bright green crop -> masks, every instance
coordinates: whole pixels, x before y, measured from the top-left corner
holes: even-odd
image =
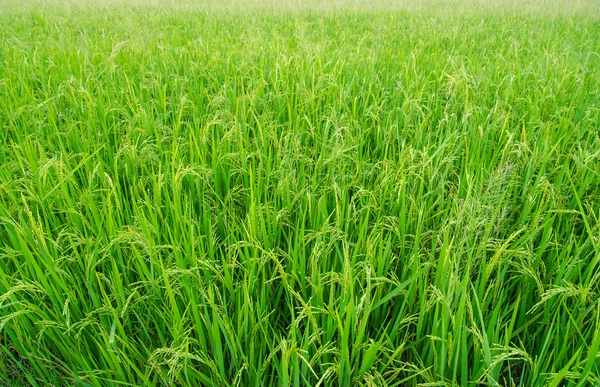
[[[8,0],[0,5],[0,385],[13,386],[567,386],[597,386],[600,382],[600,6],[596,0],[523,2],[470,0],[309,2],[263,0],[219,2],[116,0],[93,2]]]

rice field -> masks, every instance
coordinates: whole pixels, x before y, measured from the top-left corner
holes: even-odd
[[[0,4],[0,386],[13,386],[596,386],[600,385],[600,5],[597,0],[554,1],[468,0],[277,2],[273,0],[228,1],[6,0]]]

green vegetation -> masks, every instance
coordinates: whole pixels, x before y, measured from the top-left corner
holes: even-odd
[[[588,386],[600,384],[600,8],[595,0],[562,6],[549,1],[533,4],[438,1],[413,5],[394,3],[291,3],[277,10],[274,2],[231,4],[153,3],[36,3],[10,0],[0,8],[0,386],[156,386]]]

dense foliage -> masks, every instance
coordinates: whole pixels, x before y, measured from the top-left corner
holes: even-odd
[[[461,386],[484,385],[521,386],[598,385],[600,378],[600,14],[591,5],[587,12],[438,5],[417,8],[317,7],[276,9],[254,5],[244,11],[196,4],[71,4],[57,1],[41,6],[0,6],[0,385],[151,386],[162,385],[253,386]]]

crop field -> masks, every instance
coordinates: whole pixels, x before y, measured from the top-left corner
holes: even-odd
[[[546,0],[282,1],[6,0],[0,2],[0,386],[504,386],[600,386],[600,2],[596,0]]]

